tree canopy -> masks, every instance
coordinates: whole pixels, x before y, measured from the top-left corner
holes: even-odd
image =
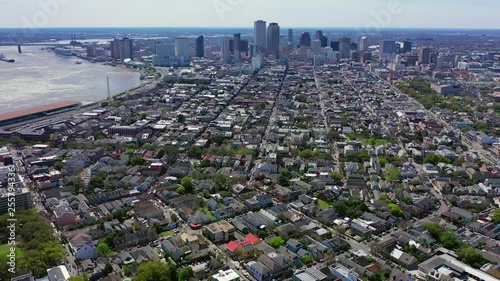
[[[149,261],[140,264],[138,268],[137,275],[134,276],[132,280],[135,281],[178,281],[177,274],[174,266],[169,264],[158,261]]]
[[[270,240],[269,245],[276,249],[285,244],[285,241],[282,237],[278,236]]]

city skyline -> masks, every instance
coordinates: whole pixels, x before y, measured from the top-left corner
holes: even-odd
[[[127,9],[123,8],[117,0],[110,0],[103,3],[96,0],[83,1],[65,0],[49,0],[43,1],[27,0],[22,3],[12,0],[0,0],[0,28],[38,28],[61,27],[239,27],[250,27],[254,21],[260,19],[270,22],[276,22],[285,27],[364,28],[370,31],[386,28],[431,28],[500,29],[500,22],[492,22],[500,8],[500,3],[490,0],[483,0],[470,3],[464,0],[456,1],[446,0],[435,3],[428,0],[416,2],[409,0],[358,0],[349,2],[318,0],[313,3],[303,1],[291,3],[283,0],[277,0],[270,3],[262,0],[248,1],[243,0],[237,1],[220,0],[206,1],[199,0],[181,1],[171,1],[167,3],[159,3],[153,0],[127,3]],[[442,19],[446,15],[446,22]]]

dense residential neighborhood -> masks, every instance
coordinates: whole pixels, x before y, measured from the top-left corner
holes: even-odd
[[[32,130],[42,130],[41,138],[5,135],[0,150],[2,191],[11,184],[11,167],[15,167],[17,210],[35,208],[22,216],[39,217],[40,226],[24,226],[20,248],[24,257],[35,254],[52,256],[41,264],[29,258],[18,264],[24,276],[10,280],[31,280],[49,275],[46,280],[69,280],[69,276],[108,281],[137,280],[146,269],[168,265],[169,274],[179,274],[179,280],[220,280],[370,281],[463,280],[489,281],[500,279],[500,198],[498,118],[498,93],[464,79],[465,75],[480,78],[479,72],[454,69],[433,69],[428,66],[392,67],[380,59],[380,66],[349,59],[332,59],[306,47],[290,50],[285,60],[259,58],[259,68],[250,63],[234,64],[212,59],[192,58],[192,68],[162,68],[162,78],[149,86],[67,114],[28,124]],[[39,230],[48,228],[52,250],[29,244]],[[441,76],[452,77],[463,88],[457,93],[443,86]],[[0,213],[7,219],[8,210],[2,202]],[[485,73],[499,79],[498,73],[483,68]]]

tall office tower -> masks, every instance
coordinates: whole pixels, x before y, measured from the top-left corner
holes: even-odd
[[[175,38],[175,56],[182,57],[184,57],[186,60],[189,59],[190,55],[189,48],[189,39],[185,37],[177,37],[179,38]]]
[[[293,46],[294,42],[293,33],[293,29],[288,29],[288,44]]]
[[[86,51],[87,49],[87,57],[96,57],[96,46],[94,45],[90,46],[87,46]]]
[[[316,31],[315,35],[315,39],[317,40],[321,40],[323,36],[323,32],[321,30],[317,30],[319,31]]]
[[[322,36],[320,40],[321,42],[321,47],[325,48],[326,47],[328,46],[328,37],[326,36]]]
[[[331,47],[333,51],[337,51],[338,53],[339,49],[339,41],[331,41],[330,43],[330,47]]]
[[[339,58],[342,59],[348,59],[351,57],[350,52],[350,47],[351,39],[346,37],[344,37],[339,39]]]
[[[110,42],[111,57],[117,59],[121,58],[120,57],[120,40],[118,39],[113,39],[115,40]]]
[[[369,45],[368,41],[368,37],[366,36],[364,36],[360,38],[359,45],[359,50],[364,51],[368,50]]]
[[[311,47],[311,37],[309,33],[308,32],[304,32],[301,34],[300,41],[300,46]]]
[[[223,42],[222,55],[223,53],[223,59],[225,63],[230,63],[231,61],[232,56],[231,47],[231,42],[232,40],[228,38],[225,38]]]
[[[354,42],[351,42],[350,45],[350,50],[353,51],[357,51],[358,49],[358,44]]]
[[[240,52],[246,54],[244,55],[248,56],[249,50],[249,44],[248,40],[241,40],[240,48]]]
[[[267,42],[266,41],[267,37],[266,32],[266,21],[260,20],[254,22],[254,44],[260,48],[264,50],[267,46]]]
[[[394,54],[397,52],[396,43],[394,40],[382,40],[380,44],[380,54]]]
[[[235,35],[234,33],[233,44],[233,57],[236,62],[238,62],[240,61],[241,43],[241,35],[240,33],[236,33]]]
[[[431,60],[431,49],[427,47],[424,47],[419,50],[419,52],[418,61],[420,65],[429,64],[430,64]]]
[[[403,43],[403,53],[407,53],[412,51],[412,42],[408,40],[405,40]]]
[[[120,42],[120,60],[130,59],[132,60],[134,59],[133,54],[133,40],[128,38],[123,38]]]
[[[199,36],[196,41],[196,56],[199,57],[204,57],[204,36]]]
[[[278,58],[279,58],[280,54],[280,28],[278,24],[276,23],[270,23],[268,27],[268,42],[267,50],[269,54],[274,55]]]

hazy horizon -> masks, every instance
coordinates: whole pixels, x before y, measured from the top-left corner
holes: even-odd
[[[73,0],[0,0],[0,28],[173,28],[252,28],[254,20],[262,19],[268,22],[277,22],[284,27],[307,28],[320,28],[415,29],[476,29],[493,30],[500,29],[500,21],[494,21],[500,8],[500,2],[493,0],[480,0],[472,2],[465,0],[443,0],[438,2],[427,0],[357,0],[351,1],[329,0],[301,1],[271,0],[192,0],[160,2],[156,0],[130,1],[108,0],[104,1],[94,0],[81,1]]]

